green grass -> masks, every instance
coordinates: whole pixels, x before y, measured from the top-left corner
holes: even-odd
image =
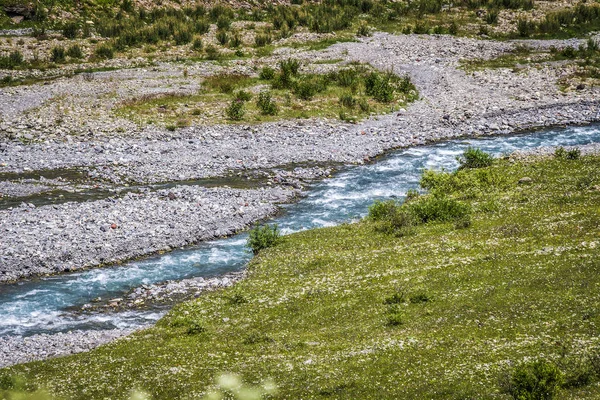
[[[316,82],[322,79],[328,79],[329,83],[324,90],[315,92],[312,97],[303,99],[291,88],[272,88],[274,80],[262,80],[247,76],[231,76],[225,75],[205,78],[201,92],[191,95],[168,94],[132,99],[125,102],[114,112],[139,124],[150,122],[173,126],[177,125],[186,126],[192,123],[218,124],[223,123],[257,123],[285,119],[296,119],[317,117],[340,118],[350,121],[357,121],[372,115],[388,113],[412,101],[418,96],[415,91],[405,93],[397,88],[389,102],[378,101],[372,96],[366,94],[361,75],[374,70],[368,66],[354,65],[343,70],[356,69],[358,75],[351,87],[345,87],[336,83],[335,79],[315,74],[303,74],[291,78],[297,83]],[[233,121],[229,119],[226,111],[240,88],[252,94],[252,98],[244,104],[245,113],[241,120]],[[257,104],[258,92],[264,90],[265,85],[269,85],[273,100],[277,107],[277,115],[263,115]],[[344,107],[340,102],[340,98],[351,93],[356,104]],[[392,80],[394,85],[401,81],[395,76]]]
[[[598,350],[600,315],[600,208],[600,156],[576,159],[552,158],[534,162],[497,161],[487,169],[466,169],[440,182],[451,197],[469,203],[473,211],[472,226],[457,230],[453,223],[430,223],[416,227],[413,234],[400,238],[378,232],[375,223],[367,221],[292,234],[274,247],[261,251],[248,267],[249,276],[234,287],[212,292],[178,306],[154,327],[88,353],[0,370],[0,383],[12,374],[24,376],[31,388],[42,387],[63,398],[87,399],[126,398],[133,388],[144,388],[154,399],[198,398],[222,371],[239,374],[252,385],[271,377],[280,388],[275,398],[404,399],[509,399],[501,390],[500,379],[513,366],[527,359],[542,358],[563,367],[584,359],[584,353]],[[591,399],[600,397],[600,386],[594,383],[561,391],[560,399]],[[520,177],[531,177],[531,184],[518,184]]]

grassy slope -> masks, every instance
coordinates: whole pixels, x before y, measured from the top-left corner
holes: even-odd
[[[472,227],[456,230],[452,224],[431,224],[419,227],[414,235],[400,238],[380,234],[367,222],[293,234],[277,247],[262,252],[250,265],[250,277],[232,288],[204,295],[198,300],[180,305],[154,328],[85,354],[15,367],[0,374],[17,373],[64,396],[83,399],[124,398],[132,387],[143,387],[157,399],[193,398],[203,391],[219,371],[239,372],[249,383],[272,377],[280,386],[279,398],[406,398],[410,399],[503,398],[497,380],[509,364],[539,356],[559,362],[581,359],[585,351],[598,345],[600,265],[600,189],[600,157],[586,157],[575,161],[551,159],[533,163],[498,162],[490,173],[495,184],[465,191],[475,214]],[[385,298],[394,293],[401,287],[407,294],[426,293],[433,301],[417,304],[403,303],[404,325],[387,327]],[[561,398],[600,398],[600,386],[594,384],[564,392]],[[207,330],[195,336],[185,333],[196,322]],[[532,185],[520,185],[516,182],[525,175],[533,179]],[[472,179],[482,172],[466,171]]]

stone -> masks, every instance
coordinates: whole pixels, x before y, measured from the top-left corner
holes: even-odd
[[[533,182],[532,178],[528,177],[523,177],[519,179],[518,184],[523,185],[527,184],[531,184]]]

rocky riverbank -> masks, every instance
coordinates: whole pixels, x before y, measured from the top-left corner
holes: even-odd
[[[441,36],[393,35],[379,33],[360,42],[337,44],[321,52],[280,49],[269,62],[293,56],[306,61],[304,68],[319,68],[308,61],[367,62],[380,69],[410,74],[422,98],[406,108],[353,125],[330,120],[283,121],[258,125],[211,126],[196,125],[172,131],[155,125],[139,126],[111,112],[117,103],[149,92],[190,94],[199,86],[184,75],[180,65],[164,63],[155,69],[127,69],[58,79],[43,84],[0,89],[0,174],[46,171],[76,167],[86,170],[86,179],[121,190],[134,184],[140,187],[135,192],[88,202],[35,206],[28,204],[0,211],[0,231],[6,240],[0,241],[0,282],[109,264],[175,248],[211,238],[231,234],[277,211],[277,203],[286,202],[299,194],[298,179],[307,174],[316,180],[329,174],[326,170],[293,169],[303,163],[363,163],[391,149],[464,136],[506,134],[545,127],[599,122],[600,91],[592,86],[577,90],[560,90],[556,84],[565,71],[560,64],[547,64],[515,70],[505,68],[468,73],[458,68],[462,60],[477,57],[490,58],[509,52],[517,44]],[[0,366],[90,349],[130,332],[115,330],[0,339]],[[263,188],[248,190],[180,185],[186,181],[280,167],[286,165],[296,173],[280,174]],[[5,178],[0,188],[12,196],[29,195],[46,190],[49,182],[38,179],[24,181]],[[225,68],[252,72],[251,61],[236,61],[232,67],[198,64],[187,71],[190,77],[217,73]],[[175,284],[177,290],[199,290],[212,285],[197,281]],[[167,285],[150,288],[149,301],[164,299]],[[173,188],[154,190],[147,185],[174,181]],[[579,44],[579,41],[551,41],[554,46]],[[528,41],[529,46],[550,46],[549,42]]]

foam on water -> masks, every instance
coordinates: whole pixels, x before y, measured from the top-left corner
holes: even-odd
[[[97,329],[130,328],[154,322],[164,314],[163,310],[135,311],[89,315],[66,311],[70,308],[87,303],[97,297],[108,299],[121,296],[129,290],[141,285],[200,276],[209,277],[242,269],[252,256],[245,246],[247,234],[241,234],[234,237],[204,243],[200,245],[116,267],[91,270],[0,286],[0,335],[30,335],[35,333],[64,331],[76,329]],[[331,226],[365,216],[369,206],[375,199],[402,198],[408,190],[417,188],[422,171],[427,168],[452,170],[458,166],[456,159],[469,145],[497,155],[544,146],[571,146],[600,142],[600,130],[598,126],[588,126],[521,135],[452,141],[398,151],[381,159],[375,164],[347,168],[336,176],[313,185],[308,195],[297,203],[284,206],[285,213],[274,220],[285,234],[317,227]]]

